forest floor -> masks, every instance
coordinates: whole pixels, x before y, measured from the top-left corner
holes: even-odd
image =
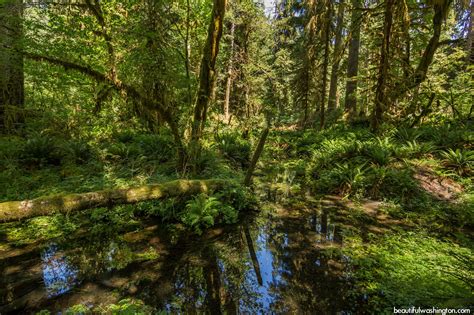
[[[472,138],[468,129],[428,126],[415,131],[398,129],[377,137],[362,128],[335,128],[323,132],[275,131],[271,134],[255,174],[255,189],[252,194],[260,200],[261,214],[248,224],[253,228],[247,234],[256,240],[254,256],[250,249],[247,264],[255,266],[252,257],[256,256],[261,268],[280,273],[267,266],[269,255],[286,265],[293,265],[290,290],[296,290],[306,278],[319,277],[335,285],[328,292],[354,302],[360,308],[382,313],[394,306],[416,305],[421,306],[467,307],[473,305],[472,284],[474,280],[474,196],[472,182]],[[185,200],[173,199],[162,203],[147,202],[134,206],[129,205],[95,209],[68,216],[56,215],[0,225],[0,255],[4,272],[11,272],[7,280],[18,276],[11,263],[23,257],[42,257],[52,250],[67,253],[81,275],[91,271],[83,265],[91,263],[125,272],[138,261],[145,263],[162,259],[165,265],[176,259],[173,255],[156,256],[157,237],[168,240],[171,244],[186,244],[198,234],[202,234],[194,245],[199,251],[197,262],[209,256],[207,240],[219,234],[226,240],[215,251],[239,252],[234,240],[249,221],[244,217],[235,225],[229,225],[230,233],[221,228],[232,212],[219,212],[215,218],[217,229],[207,229],[208,225],[186,225],[197,217],[187,217],[185,213],[198,211],[197,220],[204,220],[203,209],[222,208],[230,200],[226,194]],[[125,134],[102,146],[43,138],[23,143],[18,137],[2,140],[4,158],[0,174],[2,189],[0,200],[23,199],[59,193],[81,192],[167,181],[180,176],[173,169],[173,160],[158,157],[144,144],[157,142],[157,136]],[[238,135],[229,134],[216,141],[203,155],[200,178],[219,178],[241,180],[250,152],[250,144]],[[129,249],[130,234],[148,230],[152,216],[168,224],[164,237],[148,233],[142,247]],[[110,303],[118,303],[118,297],[140,297],[149,306],[162,305],[146,298],[149,288],[135,276],[135,288],[119,289],[120,294]],[[247,202],[246,191],[237,185],[231,194],[234,205]],[[298,265],[314,264],[314,259],[327,267],[326,273],[310,268],[311,274],[304,274]],[[344,309],[348,305],[338,301],[324,304],[307,304],[314,308]],[[104,258],[111,247],[121,256],[110,266]],[[240,263],[226,260],[219,253],[218,260],[243,273]],[[324,296],[317,287],[300,291],[300,298],[304,300],[314,289]],[[265,296],[270,290],[263,274],[263,286],[258,291]],[[68,307],[83,300],[77,299],[55,307]],[[16,287],[25,281],[22,274],[19,280],[7,284]],[[173,149],[161,137],[159,147]],[[120,307],[143,307],[128,301]],[[60,154],[66,148],[76,154]],[[83,245],[96,242],[101,248]],[[55,150],[46,150],[42,147],[54,145]],[[292,262],[284,261],[289,254]],[[315,283],[304,284],[312,288]],[[133,293],[136,288],[142,294]],[[281,297],[289,298],[282,292]]]

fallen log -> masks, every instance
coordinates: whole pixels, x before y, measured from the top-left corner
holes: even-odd
[[[93,192],[42,197],[30,200],[18,201],[12,201],[0,203],[0,222],[6,222],[59,213],[66,213],[93,208],[111,206],[121,204],[131,204],[149,200],[156,200],[165,198],[174,197],[204,193],[217,190],[229,185],[229,181],[217,179],[211,179],[207,180],[178,180],[157,184],[146,185],[138,187],[125,189],[112,189]]]

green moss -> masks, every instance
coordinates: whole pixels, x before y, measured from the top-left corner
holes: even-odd
[[[66,217],[62,215],[56,215],[54,216],[33,218],[24,222],[19,223],[17,222],[0,224],[0,234],[5,235],[8,242],[15,245],[23,245],[43,240],[47,240],[51,239],[72,233],[79,228],[79,224],[78,219]]]
[[[414,305],[424,307],[452,305],[452,301],[473,298],[471,287],[474,280],[473,275],[474,269],[473,252],[472,248],[463,247],[448,240],[441,240],[422,232],[406,232],[404,233],[384,236],[369,244],[364,244],[360,238],[352,238],[344,250],[346,255],[350,256],[356,268],[353,275],[356,279],[361,292],[368,295],[370,308],[382,311],[389,311],[393,306],[402,307],[408,307]],[[455,307],[462,307],[468,305],[461,303]]]

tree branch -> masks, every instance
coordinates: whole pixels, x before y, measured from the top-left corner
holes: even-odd
[[[446,45],[450,45],[463,43],[466,40],[463,38],[458,38],[456,39],[446,40],[440,41],[437,46],[438,47],[440,47]]]
[[[63,67],[67,70],[75,70],[96,80],[96,81],[104,83],[109,85],[117,91],[125,95],[130,96],[142,102],[143,105],[149,110],[158,112],[160,115],[170,128],[178,149],[180,160],[184,160],[186,153],[178,126],[173,117],[172,113],[166,108],[155,100],[148,97],[142,94],[134,87],[101,72],[93,69],[89,66],[80,65],[73,62],[23,51],[24,56],[29,59],[40,62],[46,62]]]

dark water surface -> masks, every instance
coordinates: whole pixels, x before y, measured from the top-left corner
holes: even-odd
[[[134,297],[157,309],[174,313],[190,313],[208,311],[212,313],[290,313],[347,314],[358,312],[349,297],[352,285],[349,275],[351,268],[347,258],[340,254],[339,249],[343,241],[338,226],[331,215],[331,209],[319,210],[292,211],[280,209],[271,214],[261,214],[243,219],[240,223],[229,227],[212,229],[202,236],[183,235],[150,223],[145,229],[118,235],[91,236],[86,233],[62,242],[58,241],[12,251],[0,257],[0,313],[28,313],[47,308],[56,313],[77,304],[83,304],[92,308],[102,304],[117,303],[120,299]]]

